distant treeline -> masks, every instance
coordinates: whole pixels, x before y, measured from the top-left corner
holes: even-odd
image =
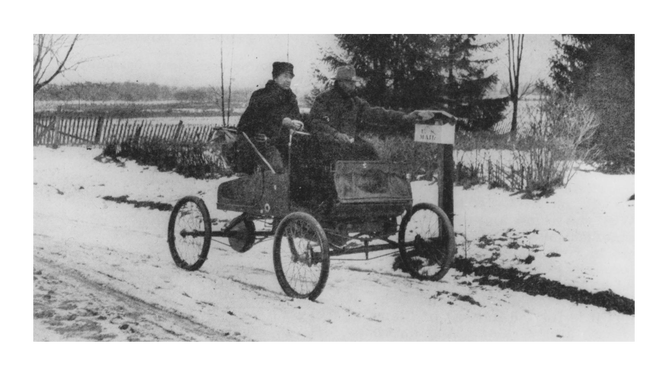
[[[148,84],[131,82],[117,83],[101,83],[86,82],[61,85],[47,85],[35,94],[35,100],[40,101],[128,101],[132,102],[139,101],[167,101],[174,100],[192,102],[209,102],[214,103],[220,100],[220,88],[215,89],[211,87],[182,88],[160,85],[153,83]],[[252,89],[233,90],[231,101],[235,103],[246,103],[250,97]],[[225,102],[229,101],[225,92]]]

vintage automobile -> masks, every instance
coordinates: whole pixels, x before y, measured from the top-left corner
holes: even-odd
[[[177,266],[190,271],[198,270],[208,257],[212,238],[227,238],[231,248],[239,252],[247,252],[259,239],[273,236],[273,263],[280,286],[288,296],[315,300],[322,292],[328,278],[331,257],[364,253],[369,260],[369,252],[398,250],[404,267],[413,277],[424,280],[440,280],[450,268],[456,252],[454,232],[450,221],[441,208],[429,203],[414,204],[411,188],[404,165],[377,161],[337,161],[331,166],[321,166],[335,196],[327,210],[311,207],[295,199],[296,186],[303,177],[295,175],[297,159],[289,156],[286,173],[277,174],[258,151],[254,148],[265,167],[250,175],[242,175],[218,185],[216,209],[240,213],[215,231],[207,206],[201,198],[188,195],[177,202],[171,214],[168,227],[168,241],[171,254]],[[291,131],[288,148],[292,149],[295,138],[308,139],[309,133]],[[267,221],[271,224],[267,230],[256,231],[255,221]],[[241,134],[248,143],[253,143],[245,134]]]

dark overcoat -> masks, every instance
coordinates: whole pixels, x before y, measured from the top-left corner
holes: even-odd
[[[241,117],[237,129],[244,132],[252,138],[259,134],[263,134],[272,140],[276,140],[280,133],[282,121],[285,117],[295,120],[300,118],[300,114],[296,96],[290,89],[286,90],[282,88],[273,80],[269,80],[265,87],[254,92],[251,96],[248,107]]]
[[[346,94],[342,89],[335,85],[332,89],[321,94],[316,98],[310,112],[311,124],[312,131],[317,134],[334,136],[339,131],[357,139],[358,133],[373,125],[390,126],[396,126],[411,125],[404,118],[404,112],[383,109],[385,108],[371,106],[367,101],[359,97]]]
[[[256,165],[264,163],[258,158],[256,153],[241,134],[242,131],[251,139],[264,158],[278,171],[283,171],[283,162],[287,157],[287,151],[288,133],[282,125],[282,120],[287,117],[294,120],[299,120],[301,116],[295,94],[290,89],[286,90],[282,88],[273,80],[269,80],[264,88],[255,91],[251,96],[248,107],[241,117],[237,127],[239,135],[235,143],[232,161],[234,171],[252,174]],[[258,141],[257,136],[262,134],[267,137],[267,141]]]
[[[310,112],[310,122],[308,126],[309,131],[315,136],[307,150],[308,158],[299,158],[301,163],[293,165],[293,175],[298,177],[291,185],[295,199],[308,207],[330,208],[336,195],[334,183],[331,172],[331,164],[338,160],[377,160],[378,156],[373,146],[368,142],[359,137],[359,133],[364,131],[374,126],[407,126],[413,123],[406,121],[404,112],[394,111],[372,106],[365,100],[356,96],[347,94],[336,85],[332,89],[321,94],[316,98]],[[355,142],[342,142],[336,139],[336,133],[344,133],[353,138]]]

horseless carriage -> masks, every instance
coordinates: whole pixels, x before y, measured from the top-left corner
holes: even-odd
[[[241,213],[215,231],[209,212],[202,198],[188,195],[177,202],[171,214],[168,227],[168,241],[171,254],[177,266],[190,271],[198,270],[207,259],[212,238],[227,238],[231,248],[239,252],[247,252],[258,240],[273,236],[273,263],[278,281],[283,291],[290,297],[316,299],[323,290],[329,275],[330,257],[364,253],[368,260],[370,252],[396,250],[386,255],[399,253],[405,270],[413,277],[423,280],[440,280],[449,270],[456,252],[454,232],[450,221],[442,209],[430,203],[413,204],[412,190],[403,165],[378,161],[336,161],[333,166],[323,166],[336,193],[331,205],[326,211],[314,210],[294,201],[295,182],[300,179],[289,166],[300,162],[289,153],[286,173],[276,174],[256,148],[256,152],[268,168],[220,184],[217,193],[217,210]],[[290,131],[289,147],[291,151],[294,137],[309,137],[307,133]],[[256,230],[255,221],[263,221],[269,224],[265,230]],[[248,142],[253,143],[242,133]]]

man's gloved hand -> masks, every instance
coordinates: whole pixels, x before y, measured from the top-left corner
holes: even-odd
[[[255,135],[254,139],[258,142],[265,142],[269,139],[268,138],[265,134],[260,134],[262,133]]]
[[[337,141],[342,142],[348,143],[352,142],[352,139],[347,135],[345,133],[337,132],[334,136]]]
[[[412,124],[414,124],[418,122],[419,121],[426,121],[432,119],[434,116],[431,112],[427,111],[421,111],[417,110],[405,115],[404,116],[404,120]]]
[[[304,125],[305,124],[301,121],[297,120],[293,120],[287,117],[283,119],[282,124],[283,126],[299,131],[303,129]]]

